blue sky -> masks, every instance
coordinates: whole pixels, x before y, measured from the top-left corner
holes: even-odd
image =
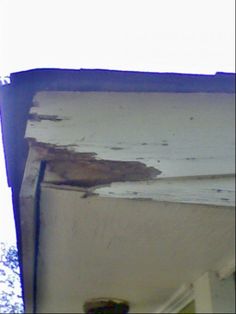
[[[229,0],[96,0],[0,0],[0,76],[8,75],[12,72],[42,67],[77,68],[97,68],[161,72],[202,73],[214,73],[218,71],[235,72],[235,0]],[[4,166],[3,154],[0,148],[0,241],[14,241],[12,211],[10,197],[10,191],[7,187]]]

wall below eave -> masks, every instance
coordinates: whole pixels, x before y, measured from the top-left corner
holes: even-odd
[[[192,283],[205,272],[209,270],[217,270],[234,257],[234,211],[230,208],[160,202],[145,200],[130,200],[92,196],[84,197],[84,192],[43,184],[41,189],[40,216],[40,228],[37,283],[37,306],[38,312],[82,312],[83,303],[88,299],[96,297],[115,297],[128,300],[131,304],[131,312],[151,312],[167,300],[181,285]]]

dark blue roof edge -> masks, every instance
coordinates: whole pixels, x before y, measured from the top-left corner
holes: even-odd
[[[93,68],[81,68],[77,69],[67,68],[50,68],[45,67],[47,68],[33,68],[26,70],[21,71],[13,72],[9,75],[14,75],[33,72],[48,71],[54,71],[79,72],[77,71],[84,72],[104,72],[130,74],[132,73],[137,74],[145,74],[166,75],[196,76],[204,76],[213,77],[219,75],[231,75],[235,76],[236,74],[235,72],[230,72],[218,71],[213,74],[196,73],[192,73],[172,72],[160,72],[148,71],[128,70],[109,69]]]
[[[231,93],[235,93],[235,73],[230,73],[218,72],[214,75],[204,74],[186,74],[182,73],[154,72],[123,71],[117,70],[89,69],[80,69],[76,70],[72,69],[44,68],[40,69],[33,69],[25,71],[13,73],[11,75],[11,84],[15,84],[19,85],[27,83],[34,89],[41,90],[95,91],[141,92],[208,92]]]

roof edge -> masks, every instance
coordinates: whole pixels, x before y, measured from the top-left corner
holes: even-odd
[[[190,92],[235,93],[235,73],[230,73],[218,72],[214,75],[208,74],[186,74],[182,73],[152,72],[126,71],[118,70],[96,69],[69,69],[47,68],[39,68],[18,72],[12,73],[10,77],[12,85],[20,87],[26,83],[31,89],[39,91],[46,90],[91,91],[106,91],[129,92],[178,92],[188,93]]]

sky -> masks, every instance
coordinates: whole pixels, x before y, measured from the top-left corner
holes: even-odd
[[[170,72],[212,74],[219,72],[235,72],[235,0],[229,0],[98,0],[0,0],[0,76],[8,76],[10,73],[35,68],[55,67],[62,68],[91,68],[162,72]],[[7,188],[2,147],[0,141],[0,241],[14,241],[12,211],[10,190]]]
[[[202,73],[214,73],[218,71],[235,72],[235,0],[229,0],[98,0],[27,0],[0,0],[0,70],[2,75],[31,68],[42,67],[81,68],[102,68],[109,69],[166,72]]]

